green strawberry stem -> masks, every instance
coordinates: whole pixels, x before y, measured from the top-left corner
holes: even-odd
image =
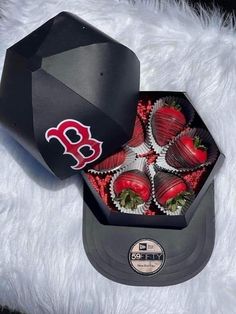
[[[171,103],[167,103],[163,106],[175,108],[176,110],[181,111],[182,107],[178,104],[177,105],[176,101],[172,101]]]
[[[202,140],[199,136],[195,136],[194,139],[194,144],[195,148],[198,148],[203,150],[207,150],[207,147],[206,146],[202,144]]]
[[[176,197],[170,198],[171,199],[167,200],[166,205],[167,209],[173,212],[175,211],[180,207],[182,208],[185,204],[187,200],[187,196],[191,195],[192,193],[187,191],[179,193]]]
[[[114,199],[119,202],[120,205],[124,208],[133,210],[137,208],[138,206],[139,205],[144,203],[143,199],[136,193],[133,190],[129,189],[124,189],[119,195],[119,196]]]

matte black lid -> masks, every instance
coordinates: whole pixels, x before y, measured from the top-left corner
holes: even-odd
[[[132,51],[72,14],[63,11],[7,50],[0,89],[0,119],[13,135],[33,156],[58,177],[65,178],[77,173],[81,169],[113,153],[131,138],[136,113],[139,85],[139,60]]]

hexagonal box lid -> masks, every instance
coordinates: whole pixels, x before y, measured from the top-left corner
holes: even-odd
[[[134,124],[139,86],[139,61],[135,54],[129,49],[79,18],[67,12],[62,12],[48,21],[40,27],[11,47],[7,49],[0,89],[0,111],[1,121],[10,131],[15,138],[45,167],[61,178],[69,177],[85,167],[113,153],[131,137]]]

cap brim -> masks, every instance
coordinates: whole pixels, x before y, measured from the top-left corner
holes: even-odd
[[[165,286],[177,284],[192,278],[204,268],[210,257],[214,246],[215,232],[214,193],[214,183],[212,183],[202,199],[191,221],[188,226],[181,230],[152,228],[112,226],[101,224],[94,215],[86,203],[84,203],[83,218],[83,241],[85,250],[89,260],[96,270],[108,278],[119,283],[137,286]],[[130,265],[128,257],[131,246],[140,239],[152,239],[158,242],[163,248],[165,252],[165,263],[161,270],[155,274],[150,276],[145,276],[134,271]],[[91,196],[87,187],[85,191],[84,199]]]

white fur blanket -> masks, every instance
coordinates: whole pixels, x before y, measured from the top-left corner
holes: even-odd
[[[13,140],[0,128],[0,303],[27,313],[115,314],[138,313],[183,314],[218,313],[227,314],[236,313],[236,231],[236,174],[236,35],[231,23],[226,27],[222,27],[222,20],[216,11],[210,18],[205,12],[200,19],[186,6],[165,2],[164,6],[154,8],[154,2],[150,0],[142,4],[137,0],[135,6],[127,1],[103,0],[0,0],[0,66],[2,67],[6,48],[14,43],[60,11],[65,10],[73,12],[135,51],[141,62],[141,90],[174,90],[187,91],[225,155],[226,160],[216,179],[216,245],[210,262],[200,274],[191,280],[176,286],[160,288],[130,287],[121,285],[108,280],[93,269],[85,255],[82,243],[82,183],[79,176],[62,182],[48,173]]]

